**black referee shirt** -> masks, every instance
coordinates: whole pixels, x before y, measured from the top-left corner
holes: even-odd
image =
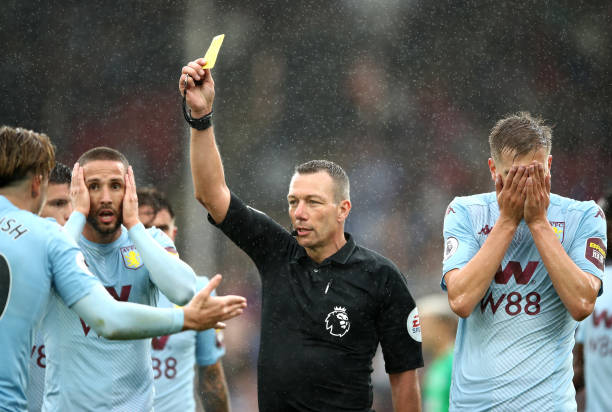
[[[262,281],[262,312],[261,339],[258,364],[258,397],[260,412],[302,411],[370,411],[373,399],[371,382],[372,360],[380,341],[382,347],[387,373],[398,373],[423,366],[421,344],[410,335],[421,337],[414,301],[410,294],[404,277],[392,262],[379,254],[357,245],[349,234],[345,234],[347,242],[340,250],[319,264],[310,259],[303,248],[289,232],[265,214],[245,205],[238,197],[232,194],[229,209],[224,221],[217,225],[232,241],[249,255],[258,268]]]

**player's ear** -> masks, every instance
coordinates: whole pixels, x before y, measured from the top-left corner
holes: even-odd
[[[488,164],[493,182],[497,181],[496,180],[496,167],[495,162],[492,157],[488,159]]]
[[[44,179],[43,175],[34,175],[33,177],[30,185],[31,193],[32,198],[36,198],[40,196],[42,192]]]

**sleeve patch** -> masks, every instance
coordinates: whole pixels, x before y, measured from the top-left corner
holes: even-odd
[[[415,307],[410,313],[407,320],[407,329],[409,334],[411,338],[418,342],[422,342],[421,333],[421,328],[419,316],[417,307]]]
[[[447,260],[456,252],[458,248],[459,242],[455,237],[449,237],[446,241],[443,261]]]
[[[591,262],[599,269],[603,271],[605,266],[604,262],[605,262],[607,252],[606,247],[603,242],[600,238],[589,238],[586,242],[585,258]]]
[[[179,255],[177,251],[174,247],[172,247],[168,246],[170,247],[165,247],[165,250],[169,253],[173,255],[177,256]]]

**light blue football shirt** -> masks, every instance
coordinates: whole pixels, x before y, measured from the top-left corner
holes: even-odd
[[[154,412],[195,411],[196,406],[194,398],[194,365],[207,366],[216,363],[219,358],[226,353],[221,338],[221,331],[217,332],[213,329],[198,332],[190,330],[175,334],[158,337],[152,340],[152,358],[155,389]],[[164,308],[175,306],[160,291],[158,306]],[[199,292],[208,282],[208,278],[197,276],[196,287]]]
[[[39,322],[47,305],[52,287],[60,298],[68,308],[88,294],[96,280],[87,270],[83,263],[83,256],[76,245],[61,229],[59,225],[41,218],[27,211],[17,208],[3,196],[0,196],[0,411],[26,411],[26,389],[28,382],[29,361],[33,339],[33,329]]]
[[[69,310],[55,295],[51,297],[49,314],[44,318],[42,327],[47,358],[43,411],[87,410],[92,411],[152,411],[154,393],[150,349],[150,339],[130,340],[108,340],[99,336],[73,312]],[[121,236],[110,244],[99,244],[90,242],[81,235],[78,242],[91,272],[98,278],[115,299],[154,306],[157,302],[158,289],[150,279],[149,274],[125,227],[121,227]],[[161,231],[155,228],[149,228],[150,235],[165,248],[175,250],[172,241]]]
[[[580,323],[576,335],[576,341],[583,344],[584,362],[584,372],[586,396],[586,412],[609,412],[612,408],[612,399],[610,392],[612,385],[612,291],[609,280],[612,275],[612,262],[608,259],[604,279],[606,286],[602,294],[597,299],[593,313]]]
[[[500,268],[481,301],[467,318],[459,320],[454,356],[450,410],[488,411],[492,410],[567,411],[576,410],[571,353],[574,343],[574,333],[577,323],[565,308],[553,286],[526,223],[522,220],[504,257]],[[605,254],[600,253],[606,242],[606,230],[605,221],[594,201],[581,202],[551,194],[547,216],[566,252],[580,269],[602,278]],[[444,223],[445,258],[443,264],[443,273],[465,266],[482,246],[499,216],[496,192],[454,198],[448,208]],[[447,289],[443,277],[442,288]]]

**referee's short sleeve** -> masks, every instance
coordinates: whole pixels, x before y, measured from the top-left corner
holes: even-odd
[[[385,267],[386,279],[382,286],[380,298],[382,303],[378,321],[378,328],[385,365],[386,373],[397,373],[418,368],[423,366],[423,361],[421,343],[421,333],[418,312],[415,302],[410,293],[403,275],[394,267]]]
[[[252,259],[259,268],[266,263],[270,258],[282,256],[287,254],[294,239],[288,231],[264,213],[247,205],[232,192],[230,203],[226,216],[223,221],[217,224],[209,214],[208,218],[209,222],[218,228],[227,236]]]

